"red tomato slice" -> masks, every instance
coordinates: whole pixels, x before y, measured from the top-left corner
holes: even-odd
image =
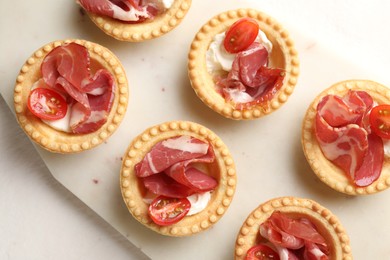
[[[152,219],[157,225],[164,226],[174,224],[176,223],[186,216],[191,206],[189,200],[185,198],[170,198],[163,196],[159,196],[150,204],[149,209],[149,214]]]
[[[64,98],[54,90],[43,88],[36,88],[30,92],[27,105],[30,111],[36,116],[42,119],[49,120],[57,120],[62,118],[66,115],[67,111],[67,104]]]
[[[369,118],[371,129],[374,133],[380,137],[387,139],[390,139],[390,105],[378,105],[371,110]]]
[[[237,53],[246,49],[254,42],[258,34],[259,30],[259,26],[255,20],[250,18],[242,18],[234,23],[228,30],[225,37],[224,42],[224,46],[227,52],[232,53]]]
[[[254,246],[248,250],[245,260],[278,260],[280,259],[278,253],[268,246],[263,244],[259,244],[255,246]]]

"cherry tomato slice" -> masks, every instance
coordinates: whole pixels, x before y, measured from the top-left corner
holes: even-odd
[[[245,260],[278,260],[280,259],[278,253],[268,246],[263,244],[259,244],[255,246],[254,246],[248,250]]]
[[[54,90],[43,88],[36,88],[30,92],[27,105],[30,111],[36,116],[42,119],[49,120],[57,120],[62,118],[66,115],[67,111],[67,104],[64,98]]]
[[[227,52],[232,53],[237,53],[246,49],[254,42],[258,34],[259,30],[259,26],[255,20],[250,18],[243,18],[233,23],[226,33],[224,41],[224,46]]]
[[[157,225],[164,226],[170,225],[176,223],[186,216],[191,206],[190,201],[186,198],[169,198],[164,196],[160,196],[153,200],[149,207],[149,214],[151,218]]]
[[[390,139],[390,105],[378,105],[371,110],[369,118],[371,129],[374,133],[380,137],[387,139]]]

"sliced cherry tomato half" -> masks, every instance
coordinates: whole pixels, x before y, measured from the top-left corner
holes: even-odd
[[[227,31],[225,37],[224,42],[224,46],[227,52],[232,53],[237,53],[246,49],[254,42],[258,34],[259,30],[259,26],[257,22],[253,19],[249,18],[242,18],[234,23]]]
[[[278,260],[280,259],[278,253],[276,252],[270,247],[266,245],[262,244],[257,244],[259,245],[254,246],[248,250],[245,260]]]
[[[30,111],[36,116],[42,119],[49,120],[57,120],[62,118],[66,115],[67,111],[67,104],[64,98],[60,94],[53,90],[44,88],[36,88],[30,92],[27,105]]]
[[[160,196],[153,200],[149,207],[149,214],[151,218],[157,225],[164,226],[171,225],[176,223],[186,216],[191,206],[190,201],[186,198],[169,198],[164,196]]]
[[[374,133],[380,137],[387,139],[390,139],[390,105],[378,105],[371,110],[369,118],[371,129]]]

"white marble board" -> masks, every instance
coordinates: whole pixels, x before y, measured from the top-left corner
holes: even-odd
[[[301,122],[306,109],[314,97],[325,88],[338,81],[353,78],[375,80],[389,86],[386,69],[380,66],[369,66],[367,61],[353,58],[347,48],[334,50],[318,40],[318,30],[311,35],[285,22],[289,19],[276,16],[284,13],[277,8],[289,8],[290,1],[277,1],[273,4],[254,0],[241,1],[229,0],[204,1],[194,0],[188,15],[179,27],[164,37],[144,43],[124,43],[110,38],[94,26],[87,17],[80,14],[78,6],[72,1],[42,1],[38,3],[19,1],[0,9],[3,17],[11,17],[14,9],[24,13],[13,27],[1,23],[2,40],[1,45],[1,73],[3,81],[1,93],[9,106],[13,109],[12,95],[15,78],[23,62],[39,47],[56,39],[81,38],[97,42],[111,49],[123,63],[129,80],[130,94],[128,111],[120,127],[106,143],[90,151],[75,155],[52,154],[37,147],[38,152],[55,178],[87,205],[152,259],[232,259],[236,234],[247,215],[259,204],[271,198],[288,195],[311,198],[326,206],[338,216],[349,233],[354,254],[357,259],[367,259],[368,255],[376,259],[383,259],[390,254],[386,241],[390,241],[390,213],[388,192],[365,197],[349,197],[331,190],[317,179],[306,162],[300,144]],[[119,192],[119,171],[123,154],[131,140],[146,128],[169,120],[190,120],[205,125],[219,135],[228,146],[236,163],[238,176],[237,190],[232,204],[222,219],[209,230],[189,238],[170,238],[153,233],[135,221],[127,211]],[[195,33],[209,18],[223,11],[242,7],[250,7],[265,11],[284,24],[295,41],[301,63],[301,73],[296,90],[284,106],[269,116],[254,121],[238,122],[223,118],[204,105],[196,96],[190,86],[186,70],[188,49]],[[374,243],[370,243],[367,254],[366,246],[367,236],[372,239],[381,238]]]

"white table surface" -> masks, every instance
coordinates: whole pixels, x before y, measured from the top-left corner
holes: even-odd
[[[0,259],[148,259],[115,230],[80,201],[53,178],[28,139],[18,126],[14,118],[3,99],[0,99],[0,234]],[[358,65],[373,70],[377,67],[390,69],[390,49],[387,45],[390,41],[388,14],[390,7],[390,2],[383,0],[366,1],[362,0],[339,1],[335,0],[319,1],[297,0],[293,1],[283,0],[264,1],[256,0],[262,2],[263,10],[284,24],[297,29],[304,34],[319,41],[333,52]],[[20,67],[29,54],[22,57],[15,53],[15,60],[5,60],[6,47],[5,41],[14,41],[3,34],[7,26],[12,26],[13,21],[5,20],[5,13],[15,1],[1,1],[0,6],[0,77],[2,84],[8,84],[13,88],[13,83]],[[390,255],[390,248],[375,248],[375,241],[367,241],[362,237],[353,236],[365,234],[352,229],[349,233],[352,242],[355,259],[376,259],[369,256]],[[368,232],[376,232],[380,229],[390,231],[389,221],[384,223],[367,223],[371,228],[361,227]],[[379,199],[390,195],[388,190],[375,196]],[[380,206],[374,209],[373,214],[381,214]],[[376,252],[367,252],[365,243],[370,244],[370,249]],[[351,223],[343,223],[347,230]],[[34,46],[27,49],[35,50],[38,46]],[[374,197],[366,201],[375,201]],[[237,8],[241,7],[237,0]]]

